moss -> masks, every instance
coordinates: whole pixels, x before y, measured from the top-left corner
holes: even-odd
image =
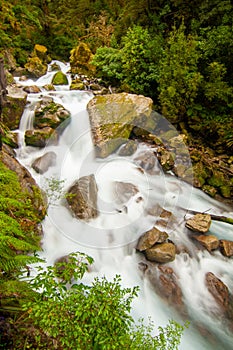
[[[59,71],[56,73],[55,73],[52,80],[52,84],[55,85],[69,85],[68,80],[66,76],[63,72]]]
[[[81,82],[74,82],[73,84],[73,81],[70,87],[70,90],[85,90],[85,85]]]
[[[231,187],[226,185],[225,186],[221,186],[220,189],[221,195],[225,198],[231,198]]]
[[[200,160],[198,163],[197,163],[193,166],[194,180],[194,186],[199,188],[203,186],[205,183],[206,179],[210,176],[210,172],[204,165]]]
[[[217,187],[221,187],[227,185],[227,181],[228,182],[223,173],[219,171],[215,170],[213,173],[213,175],[209,178],[207,182],[208,182],[209,185],[219,188]]]
[[[40,58],[38,57],[31,57],[33,58],[29,58],[28,62],[25,65],[26,70],[32,75],[38,78],[39,77],[43,76],[47,71],[47,64],[44,64]]]
[[[202,188],[202,190],[210,196],[213,197],[216,195],[217,191],[218,190],[214,187],[209,185],[204,185]]]

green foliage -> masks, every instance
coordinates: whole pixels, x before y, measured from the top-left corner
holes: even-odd
[[[93,259],[81,253],[70,254],[66,264],[60,262],[60,266],[48,267],[47,270],[39,272],[36,278],[31,280],[32,287],[36,290],[41,290],[36,300],[28,303],[24,305],[24,310],[28,312],[29,321],[33,322],[35,327],[39,327],[41,337],[38,339],[37,348],[40,349],[39,345],[44,329],[49,338],[54,338],[59,349],[67,350],[70,349],[91,350],[95,349],[108,350],[124,348],[133,350],[138,349],[177,349],[184,327],[174,322],[170,322],[166,328],[159,328],[159,332],[158,336],[152,336],[153,324],[145,327],[142,322],[137,326],[130,314],[132,300],[137,296],[138,288],[122,288],[120,276],[116,276],[112,282],[107,281],[106,277],[100,278],[95,278],[91,285],[84,285],[80,280],[88,269],[88,265],[92,263]],[[70,285],[73,279],[78,283]],[[58,272],[62,268],[62,277]]]
[[[167,44],[160,62],[159,71],[159,87],[160,93],[159,98],[161,105],[161,109],[164,116],[169,118],[173,122],[181,121],[184,117],[188,108],[192,107],[200,85],[202,80],[202,76],[198,69],[198,61],[200,57],[200,54],[197,48],[197,42],[194,37],[190,35],[188,36],[185,35],[185,27],[183,22],[178,29],[174,27],[168,38]]]

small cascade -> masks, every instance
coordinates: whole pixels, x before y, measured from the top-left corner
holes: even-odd
[[[46,92],[27,97],[31,103],[25,109],[20,126],[20,137],[18,159],[32,174],[39,185],[44,188],[46,178],[54,178],[64,181],[64,190],[68,189],[73,182],[82,176],[94,173],[98,188],[98,207],[101,213],[96,219],[86,222],[75,219],[61,200],[49,206],[47,215],[43,223],[44,236],[42,257],[46,258],[48,264],[52,264],[57,258],[75,251],[81,251],[92,256],[95,261],[93,268],[84,278],[84,282],[89,283],[95,277],[104,275],[110,280],[117,274],[122,274],[122,285],[130,287],[140,285],[140,297],[134,301],[132,314],[135,319],[142,317],[147,320],[148,316],[158,325],[165,326],[170,318],[182,323],[186,318],[191,319],[191,325],[182,338],[181,350],[219,350],[232,348],[232,337],[225,329],[221,321],[214,318],[212,312],[216,308],[216,304],[207,289],[204,278],[206,272],[210,271],[219,276],[233,290],[233,269],[232,260],[224,258],[219,252],[197,251],[194,244],[187,238],[187,231],[184,224],[184,218],[187,208],[203,212],[210,209],[212,213],[230,216],[230,208],[212,199],[199,190],[193,188],[171,174],[165,175],[157,163],[152,174],[139,172],[135,159],[148,149],[145,144],[140,144],[135,154],[126,158],[119,157],[117,153],[103,159],[95,159],[86,107],[93,94],[87,91],[68,91],[60,87],[58,91]],[[176,243],[185,244],[192,255],[185,252],[177,255],[175,260],[169,264],[178,278],[188,314],[183,318],[163,301],[155,292],[148,279],[144,278],[138,267],[141,257],[135,251],[135,245],[141,234],[153,227],[154,219],[151,215],[145,214],[147,209],[156,204],[171,211],[177,219],[175,224],[170,228],[169,238]],[[32,128],[34,104],[41,95],[53,97],[55,102],[62,104],[71,114],[71,121],[62,134],[57,145],[47,145],[45,149],[26,147],[23,140],[25,130]],[[32,160],[51,150],[56,153],[57,161],[44,175],[37,174],[31,167]],[[115,198],[113,184],[118,181],[131,182],[139,191],[123,205]],[[210,233],[233,240],[232,228],[225,223],[212,223]],[[43,85],[49,82],[52,72],[48,72],[45,76],[37,80],[36,84]],[[58,62],[64,72],[68,73],[68,66]],[[217,337],[212,339],[211,332]],[[203,332],[198,332],[198,327]]]

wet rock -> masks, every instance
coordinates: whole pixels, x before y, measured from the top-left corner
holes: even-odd
[[[111,94],[100,96],[96,96],[91,100],[89,102],[87,106],[91,127],[92,136],[94,145],[96,148],[96,153],[98,157],[106,157],[117,149],[121,145],[129,139],[131,132],[135,126],[141,126],[141,124],[145,127],[146,123],[144,122],[150,120],[150,116],[152,112],[152,105],[153,103],[151,99],[143,96],[125,93],[121,93],[117,94]]]
[[[53,84],[47,84],[42,87],[47,91],[55,91],[56,90]]]
[[[153,228],[142,235],[139,240],[136,249],[139,251],[144,251],[150,248],[156,243],[161,243],[165,242],[168,237],[168,234],[165,232],[163,232],[154,227],[155,228]]]
[[[55,73],[52,79],[52,82],[50,82],[54,85],[67,85],[69,84],[68,81],[66,74],[65,74],[61,71],[57,71],[59,72]]]
[[[70,112],[67,110],[60,104],[54,102],[53,99],[47,98],[49,99],[43,98],[42,100],[38,102],[35,109],[35,113],[34,126],[36,128],[42,128],[49,127],[55,129],[59,127],[60,126],[59,132],[63,127],[63,129],[67,126],[70,121]]]
[[[217,303],[221,308],[224,311],[226,311],[228,307],[229,303],[229,291],[227,286],[211,272],[208,272],[205,277],[205,279],[208,290],[212,295]]]
[[[217,192],[217,189],[215,187],[208,185],[204,185],[202,188],[202,190],[210,196],[212,197],[216,197],[215,196]]]
[[[216,250],[219,246],[219,241],[216,236],[212,235],[201,235],[197,236],[192,237],[196,240],[209,251]]]
[[[152,247],[148,249],[145,251],[146,257],[149,261],[152,261],[161,263],[165,263],[173,261],[175,259],[176,251],[175,245],[171,243],[162,243],[160,244],[156,244]]]
[[[157,152],[158,152],[158,159],[164,171],[167,171],[172,169],[174,165],[175,158],[175,154],[174,153],[169,151],[162,147],[160,147]]]
[[[225,240],[220,240],[220,250],[223,255],[229,257],[233,256],[233,241]]]
[[[186,222],[185,226],[191,230],[197,232],[204,233],[208,232],[209,229],[211,224],[211,216],[208,214],[196,214]]]
[[[40,88],[39,87],[35,85],[30,85],[32,86],[27,86],[23,88],[24,91],[28,93],[37,93],[41,92]]]
[[[71,210],[75,217],[84,220],[89,220],[98,217],[97,202],[97,192],[98,190],[94,175],[94,174],[82,177],[75,182],[69,189],[67,193],[67,201]]]
[[[137,142],[136,142],[133,140],[129,140],[126,144],[121,147],[118,153],[119,156],[130,156],[136,152],[137,148]]]
[[[153,169],[155,165],[157,160],[153,152],[147,151],[145,152],[144,152],[135,158],[134,161],[137,165],[144,169],[144,170],[149,171]]]
[[[2,114],[2,121],[9,129],[14,130],[19,128],[19,123],[27,102],[27,93],[20,88],[19,88],[15,86],[10,86],[6,89],[8,90],[7,99],[7,104],[3,107]]]
[[[33,161],[32,166],[33,169],[38,173],[42,174],[46,172],[49,168],[51,166],[55,165],[56,161],[56,153],[54,152],[47,152],[45,154]]]
[[[55,131],[50,127],[44,127],[46,128],[31,130],[27,130],[25,133],[25,141],[26,145],[36,147],[40,147],[40,148],[44,147],[49,144],[57,144],[58,140],[58,135],[56,131]]]
[[[85,86],[83,82],[72,82],[70,86],[70,90],[85,90]]]
[[[159,286],[160,292],[165,299],[171,304],[175,306],[183,306],[183,298],[182,291],[178,283],[178,280],[172,268],[165,266],[160,265],[158,268],[160,270],[159,281]]]
[[[134,185],[130,183],[116,181],[113,183],[114,187],[114,194],[116,199],[116,203],[121,204],[128,202],[129,200],[139,192],[138,188]]]

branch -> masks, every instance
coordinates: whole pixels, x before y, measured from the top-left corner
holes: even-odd
[[[214,215],[216,214],[207,213],[209,209],[204,212],[200,212],[192,210],[187,209],[188,212],[195,215],[196,214],[208,214],[210,215],[212,220],[217,221],[219,221],[227,223],[233,225],[233,218],[229,218],[229,217]],[[185,209],[180,207],[180,209],[187,210]]]

